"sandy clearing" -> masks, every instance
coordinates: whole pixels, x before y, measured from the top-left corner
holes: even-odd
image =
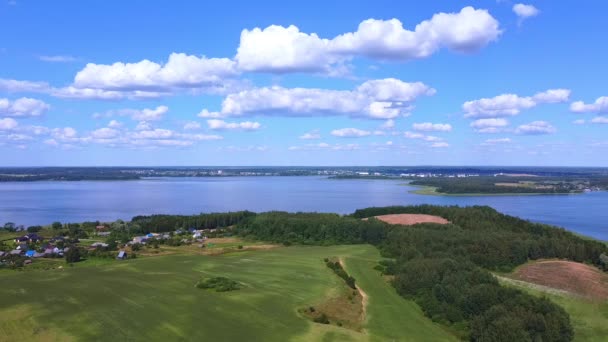
[[[591,299],[608,299],[608,275],[596,268],[585,264],[575,262],[560,260],[540,260],[519,267],[513,274],[516,279],[569,292],[581,296]]]
[[[412,225],[420,223],[428,223],[447,224],[451,222],[441,217],[437,216],[422,214],[390,214],[386,215],[375,216],[375,218],[390,224],[408,225]]]

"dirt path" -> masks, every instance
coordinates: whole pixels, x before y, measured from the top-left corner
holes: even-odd
[[[360,295],[362,299],[362,306],[361,321],[362,325],[365,321],[367,312],[367,308],[369,299],[367,294],[363,291],[359,285],[355,284],[356,289]],[[342,267],[342,268],[346,270],[346,266],[342,257],[339,257],[339,262]]]

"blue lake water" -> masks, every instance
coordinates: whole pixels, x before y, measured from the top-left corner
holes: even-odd
[[[173,214],[187,214],[243,210],[249,210],[258,212],[271,210],[351,213],[356,209],[375,206],[422,204],[453,205],[489,205],[504,213],[539,222],[557,225],[582,234],[608,241],[608,192],[596,192],[578,195],[512,196],[429,196],[410,193],[414,188],[393,180],[332,180],[322,177],[227,177],[223,178],[157,178],[134,181],[108,181],[0,183],[0,224],[11,222],[27,225],[48,224],[54,221],[69,222],[80,222],[89,220],[112,221],[119,218],[127,220],[136,215],[160,213]]]

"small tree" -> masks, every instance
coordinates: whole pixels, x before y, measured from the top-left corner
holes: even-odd
[[[69,263],[79,262],[81,259],[81,254],[80,249],[75,246],[70,246],[69,249],[65,253],[66,262]]]
[[[63,226],[62,226],[61,222],[53,222],[51,226],[53,228],[51,229],[57,230],[61,230]]]

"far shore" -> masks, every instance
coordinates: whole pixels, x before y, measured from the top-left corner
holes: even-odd
[[[583,194],[583,192],[573,193],[461,193],[455,194],[441,193],[436,191],[436,187],[413,185],[408,183],[400,184],[401,185],[405,185],[419,188],[420,189],[408,191],[411,193],[421,195],[439,196],[466,197],[494,196],[529,196],[556,195],[560,196],[567,195],[576,195]]]

